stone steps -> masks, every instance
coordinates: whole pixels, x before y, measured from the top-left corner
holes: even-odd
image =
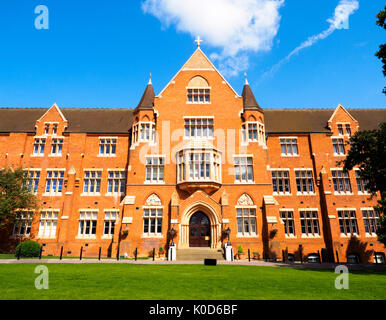
[[[223,256],[223,250],[219,249],[199,248],[190,248],[188,249],[178,249],[177,252],[177,260],[182,261],[202,261],[205,259],[210,259],[225,260]]]

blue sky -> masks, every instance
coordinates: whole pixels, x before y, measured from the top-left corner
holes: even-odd
[[[151,71],[156,94],[160,92],[195,50],[193,32],[184,32],[173,23],[168,26],[150,13],[145,13],[141,6],[142,1],[124,0],[105,1],[43,0],[3,0],[0,12],[0,107],[49,107],[55,102],[61,107],[136,107],[147,83]],[[377,108],[386,107],[386,96],[381,92],[386,83],[381,70],[381,63],[374,55],[381,43],[385,41],[385,31],[375,25],[376,15],[384,6],[384,0],[359,1],[361,7],[349,18],[349,29],[340,29],[294,56],[273,75],[266,77],[262,76],[309,37],[320,33],[329,27],[327,19],[332,17],[339,0],[287,0],[278,11],[281,17],[277,31],[268,50],[247,50],[243,52],[248,58],[248,79],[258,101],[265,108],[334,108],[340,103],[349,108]],[[49,10],[49,30],[37,30],[34,25],[35,16],[34,9],[39,4],[45,4]],[[224,45],[203,38],[202,49],[209,56],[223,52],[224,46],[232,48],[232,39]],[[236,91],[241,93],[244,81],[243,69],[237,74],[227,78]]]

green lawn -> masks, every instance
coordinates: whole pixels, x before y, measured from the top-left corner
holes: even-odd
[[[167,299],[198,300],[223,299],[227,300],[260,299],[326,299],[330,300],[341,299],[386,299],[386,273],[365,271],[350,273],[350,290],[336,290],[334,284],[337,275],[328,270],[312,270],[285,268],[241,266],[226,266],[206,267],[202,265],[142,265],[120,264],[47,264],[49,271],[49,290],[37,290],[34,286],[35,276],[34,270],[37,264],[0,264],[0,299],[125,299],[136,300]]]

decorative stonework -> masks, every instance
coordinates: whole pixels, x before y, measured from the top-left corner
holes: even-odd
[[[162,204],[161,200],[160,199],[156,194],[153,194],[149,196],[146,201],[145,205],[148,206],[161,206]]]
[[[253,201],[250,196],[245,193],[239,198],[239,199],[237,203],[238,206],[252,206],[254,205]]]

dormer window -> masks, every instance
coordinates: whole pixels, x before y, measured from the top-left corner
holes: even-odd
[[[338,133],[339,135],[343,135],[344,134],[343,129],[343,125],[341,124],[339,124],[337,125],[338,129]]]
[[[346,134],[349,136],[351,136],[352,135],[351,130],[350,124],[346,124],[345,126],[346,130]]]
[[[52,134],[55,135],[57,135],[58,124],[54,124],[53,126],[53,130]]]
[[[187,103],[190,104],[209,104],[210,102],[210,88],[208,83],[204,78],[200,76],[197,76],[190,80],[190,81],[187,88]]]
[[[49,133],[49,129],[50,125],[49,124],[45,124],[44,133],[46,135],[50,134]]]

